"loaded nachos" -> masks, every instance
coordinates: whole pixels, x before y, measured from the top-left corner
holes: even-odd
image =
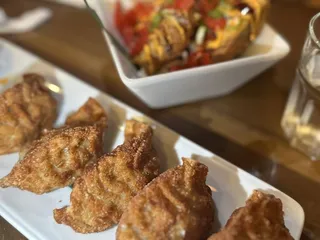
[[[269,0],[159,0],[144,2],[138,2],[130,9],[126,11],[122,8],[121,2],[117,0],[114,15],[114,21],[116,26],[129,50],[135,64],[139,65],[148,75],[165,72],[178,70],[211,64],[232,59],[242,54],[260,32],[264,23],[269,5]]]

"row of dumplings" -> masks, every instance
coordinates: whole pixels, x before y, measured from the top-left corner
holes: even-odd
[[[14,187],[41,195],[57,189],[72,185],[72,189],[69,206],[53,210],[53,216],[57,223],[67,225],[80,233],[101,232],[117,224],[117,240],[139,239],[208,239],[212,240],[223,239],[292,239],[284,223],[281,201],[273,196],[256,190],[244,207],[235,211],[224,228],[218,233],[211,236],[214,219],[214,205],[210,188],[206,185],[207,167],[203,164],[191,159],[183,159],[183,165],[168,170],[160,174],[158,156],[152,144],[153,130],[148,124],[132,120],[126,121],[124,142],[109,153],[103,153],[103,145],[104,133],[108,134],[108,115],[97,101],[91,98],[75,112],[68,116],[63,126],[52,130],[57,114],[57,103],[50,93],[43,85],[44,78],[35,74],[26,74],[23,82],[4,92],[0,97],[0,154],[20,151],[19,160],[8,175],[0,180],[0,188]]]

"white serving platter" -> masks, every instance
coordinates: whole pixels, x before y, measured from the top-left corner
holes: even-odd
[[[155,133],[154,144],[161,159],[162,170],[169,168],[181,163],[181,157],[192,157],[206,164],[209,168],[209,173],[207,179],[207,184],[214,187],[217,191],[212,194],[217,210],[217,223],[223,226],[233,211],[238,207],[243,206],[245,201],[255,188],[273,194],[282,200],[285,214],[285,223],[293,237],[298,240],[300,237],[304,222],[304,212],[301,206],[294,200],[285,194],[266,183],[231,164],[225,160],[142,114],[108,95],[84,83],[75,77],[16,46],[0,38],[0,63],[3,56],[8,60],[6,65],[0,65],[0,78],[7,77],[12,80],[14,76],[28,72],[37,72],[43,74],[60,86],[64,92],[63,98],[59,98],[61,107],[57,125],[61,124],[69,113],[75,110],[90,97],[95,97],[106,109],[109,115],[109,127],[106,144],[108,151],[123,142],[123,124],[126,119],[137,118],[152,124]],[[87,235],[76,233],[69,227],[57,224],[53,218],[52,210],[69,204],[69,196],[71,189],[67,187],[44,195],[38,195],[12,188],[0,189],[0,215],[30,240],[40,240],[91,239],[98,240],[115,239],[116,226],[107,231]],[[0,178],[8,174],[18,158],[18,154],[0,155]],[[2,91],[6,87],[2,85]]]

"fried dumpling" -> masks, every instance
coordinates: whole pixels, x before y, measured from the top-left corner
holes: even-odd
[[[224,228],[218,233],[212,235],[208,240],[269,240],[273,239],[282,240],[294,240],[286,227],[285,227],[281,200],[270,194],[267,194],[257,190],[255,190],[250,198],[246,201],[246,205],[234,211]]]
[[[77,111],[69,115],[66,120],[64,125],[57,129],[74,127],[79,126],[98,126],[102,129],[99,129],[104,133],[102,134],[106,133],[104,132],[107,128],[108,124],[107,123],[108,118],[106,113],[102,106],[94,99],[90,97]],[[20,150],[19,155],[22,160],[25,154],[29,149],[32,143],[32,142],[28,144],[27,144],[21,149]],[[44,135],[49,133],[50,132],[58,130],[56,129],[43,129],[41,137]]]
[[[51,129],[57,117],[57,102],[51,95],[47,88],[43,86],[44,80],[42,76],[35,74],[27,74],[23,76],[23,82],[18,84],[7,90],[2,94],[0,96],[0,154],[6,154],[19,151],[27,144],[39,137],[43,129]]]
[[[94,125],[100,125],[104,129],[107,125],[107,116],[102,106],[95,99],[90,97],[77,111],[68,116],[65,122],[66,127],[67,126],[75,126]]]
[[[123,144],[119,146],[110,153],[103,156],[99,159],[97,163],[86,168],[84,174],[76,180],[71,194],[70,205],[63,208],[54,210],[54,217],[57,223],[69,225],[77,232],[84,233],[89,233],[102,231],[118,223],[123,212],[132,198],[148,183],[159,174],[159,165],[152,144],[152,129],[146,124],[131,120],[126,122],[125,140]]]
[[[169,240],[177,240],[182,239],[187,240],[204,239],[210,235],[214,219],[214,204],[211,195],[211,191],[205,182],[208,169],[205,165],[190,159],[183,159],[183,165],[168,170],[155,179],[150,183],[132,199],[127,209],[122,216],[117,231],[117,240],[141,240],[146,239]]]
[[[91,163],[96,161],[102,154],[102,131],[100,127],[96,126],[83,126],[81,127],[76,127],[56,129],[50,131],[44,135],[41,139],[34,141],[22,155],[10,173],[5,177],[0,180],[0,187],[4,188],[9,187],[16,187],[20,189],[30,191],[37,194],[41,194],[73,184],[76,178],[82,174],[84,167]]]

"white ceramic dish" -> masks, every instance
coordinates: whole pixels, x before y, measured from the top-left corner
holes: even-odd
[[[154,144],[162,160],[162,170],[180,164],[181,157],[193,157],[206,164],[210,168],[206,183],[217,189],[213,196],[217,209],[217,221],[223,226],[233,211],[238,207],[243,206],[245,201],[254,189],[259,189],[273,194],[282,200],[284,208],[286,225],[295,239],[299,239],[304,223],[304,212],[300,205],[294,200],[280,191],[215,155],[142,114],[94,88],[87,85],[68,73],[41,60],[37,57],[5,41],[0,39],[0,43],[7,49],[11,56],[12,60],[4,75],[0,75],[0,78],[32,71],[40,73],[54,80],[63,88],[64,94],[59,117],[57,122],[61,124],[69,112],[75,110],[86,101],[89,96],[94,97],[105,107],[109,115],[109,130],[108,139],[106,144],[109,150],[122,143],[123,139],[123,123],[125,119],[138,118],[151,123],[154,127],[155,131]],[[116,227],[100,233],[83,235],[76,233],[69,227],[55,223],[52,214],[52,210],[68,204],[71,189],[67,187],[41,196],[12,188],[0,189],[0,214],[30,240],[38,240],[93,239],[98,240],[115,239],[115,233]],[[0,155],[0,178],[8,174],[18,158],[18,154]]]
[[[207,98],[225,95],[235,90],[247,82],[251,79],[276,63],[288,54],[290,50],[288,43],[272,28],[266,23],[261,34],[241,58],[225,62],[202,67],[195,68],[169,73],[139,78],[136,71],[126,59],[119,53],[106,34],[105,37],[109,47],[118,72],[123,83],[137,96],[151,108],[162,108],[194,101]],[[116,36],[118,35],[112,24],[113,20],[113,10],[110,0],[97,0],[97,2],[91,1],[99,15],[105,22],[105,26]],[[125,0],[122,2],[127,3],[136,0]]]

